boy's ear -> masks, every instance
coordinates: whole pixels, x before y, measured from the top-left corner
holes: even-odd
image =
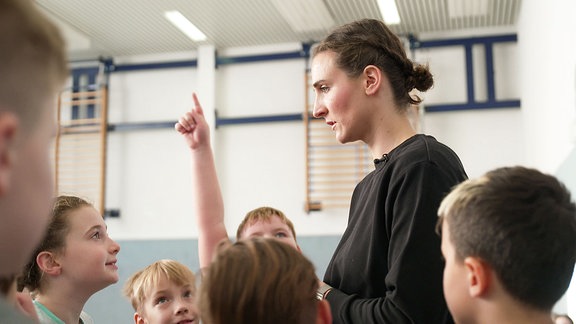
[[[49,275],[58,275],[61,273],[62,267],[56,259],[53,253],[48,251],[42,251],[36,256],[36,261],[41,271]]]
[[[482,260],[474,257],[466,257],[464,260],[464,265],[466,269],[467,273],[467,279],[470,297],[481,297],[487,293],[489,288],[491,284],[491,276],[490,269],[489,265]]]
[[[9,190],[10,184],[10,180],[14,163],[13,143],[18,129],[18,120],[14,114],[9,112],[0,113],[0,196],[3,196]]]
[[[327,300],[322,300],[318,302],[318,303],[316,324],[331,324],[332,322],[332,318],[330,306]]]
[[[137,324],[144,324],[145,322],[143,317],[137,312],[135,313],[134,314],[134,323]]]
[[[382,80],[382,74],[381,70],[377,67],[373,65],[369,65],[364,68],[363,74],[364,80],[364,86],[366,95],[373,95],[377,93],[380,87]]]

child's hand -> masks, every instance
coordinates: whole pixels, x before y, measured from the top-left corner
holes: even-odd
[[[189,147],[194,150],[203,146],[210,145],[209,136],[209,128],[203,114],[203,111],[200,103],[195,93],[193,93],[194,107],[188,112],[183,115],[175,125],[175,130],[183,135]]]

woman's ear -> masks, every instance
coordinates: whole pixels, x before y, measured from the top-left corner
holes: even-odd
[[[476,298],[484,296],[488,291],[490,287],[491,283],[491,277],[490,268],[488,264],[482,260],[474,257],[466,257],[464,260],[464,265],[466,269],[467,273],[467,282],[470,296]]]
[[[363,74],[364,80],[363,86],[364,84],[366,95],[373,95],[377,93],[379,89],[382,82],[382,71],[377,67],[373,65],[369,65],[364,68]]]
[[[41,271],[46,274],[55,276],[61,274],[61,266],[56,259],[54,253],[47,251],[43,251],[38,254],[36,258],[36,262]]]
[[[318,302],[318,303],[316,324],[331,324],[332,322],[332,318],[330,306],[327,300],[322,300]]]
[[[0,113],[0,196],[2,196],[9,190],[12,171],[14,163],[14,153],[13,144],[18,128],[18,121],[15,115],[8,112]]]

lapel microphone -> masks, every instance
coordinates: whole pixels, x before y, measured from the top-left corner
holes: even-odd
[[[384,153],[386,154],[383,154],[381,158],[375,159],[373,160],[375,161],[373,161],[375,165],[376,165],[383,162],[387,162],[388,160],[388,154]]]

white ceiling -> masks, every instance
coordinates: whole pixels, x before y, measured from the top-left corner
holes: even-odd
[[[219,49],[225,48],[297,42],[301,43],[316,41],[324,37],[330,28],[308,32],[297,32],[292,29],[273,4],[274,0],[70,0],[35,0],[43,9],[69,27],[66,32],[70,45],[70,58],[94,58],[100,56],[120,56],[195,50],[198,45],[206,43],[214,44]],[[390,26],[398,35],[459,31],[486,28],[515,26],[522,0],[396,0],[402,23]],[[339,25],[361,18],[382,18],[378,9],[377,0],[320,0],[325,4],[335,24]],[[179,10],[209,37],[205,43],[195,43],[189,39],[164,18],[164,11]],[[458,8],[471,8],[476,13],[472,16],[453,16]]]

